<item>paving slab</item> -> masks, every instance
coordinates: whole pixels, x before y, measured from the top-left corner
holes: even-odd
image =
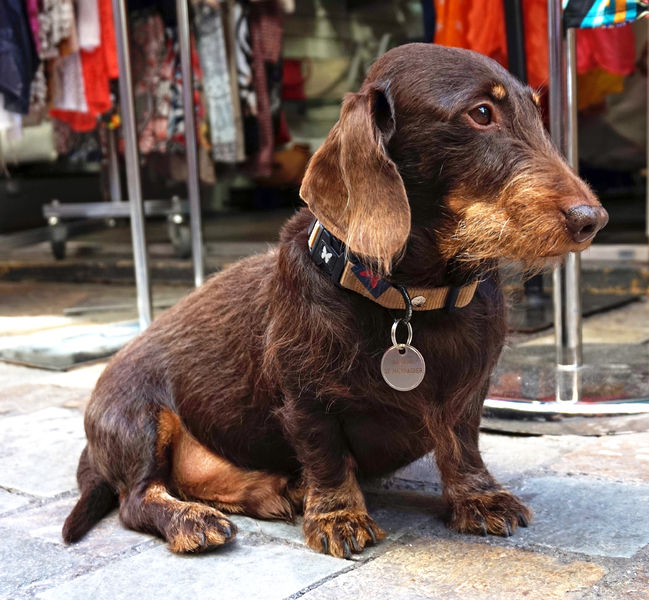
[[[324,583],[301,597],[301,600],[338,600],[342,598],[371,598],[375,600],[457,600],[489,600],[500,599],[551,600],[575,597],[575,593],[585,591],[606,574],[604,567],[583,561],[561,561],[555,558],[519,549],[490,546],[485,544],[447,540],[433,540],[413,539],[410,543],[396,548],[360,567]]]
[[[89,390],[81,388],[72,388],[43,383],[21,383],[0,388],[0,415],[8,413],[27,413],[54,406],[83,409],[90,395]]]
[[[580,448],[565,455],[550,466],[557,473],[584,474],[607,478],[619,481],[649,483],[649,432],[630,435],[605,436],[590,440]]]
[[[88,568],[88,559],[57,546],[27,537],[21,532],[8,528],[0,527],[0,537],[3,541],[0,545],[0,599],[15,600],[23,596],[22,591],[39,581],[46,581],[52,578],[68,575],[72,576],[80,571]]]
[[[65,372],[47,372],[47,376],[42,381],[44,383],[66,387],[83,389],[91,391],[94,387],[97,380],[105,368],[107,361],[98,361],[98,362],[86,365],[77,366]]]
[[[35,384],[46,380],[50,377],[50,373],[41,369],[6,363],[0,360],[0,387],[11,386],[15,385],[20,382],[27,382]]]
[[[0,488],[0,515],[17,509],[25,506],[33,500],[28,497],[10,492]]]
[[[58,372],[4,362],[0,358],[0,388],[23,384],[40,385],[38,384],[55,385],[62,387],[92,390],[99,376],[105,367],[107,361],[102,361],[77,367],[66,372]]]
[[[574,435],[556,436],[520,436],[496,434],[482,432],[480,436],[480,450],[485,463],[493,475],[501,482],[506,482],[528,471],[537,470],[556,461],[562,456],[586,444],[588,439]],[[428,483],[438,488],[441,483],[439,472],[432,453],[393,473],[393,478]]]
[[[625,561],[621,564],[612,565],[607,575],[579,599],[582,600],[649,600],[649,547],[636,555],[632,561]]]
[[[103,519],[78,543],[68,546],[64,543],[61,534],[63,522],[76,502],[77,497],[55,500],[45,505],[21,511],[0,519],[0,527],[23,533],[24,537],[71,549],[76,553],[97,557],[107,557],[127,552],[143,545],[150,544],[155,541],[162,544],[161,540],[152,536],[127,529],[121,525],[116,510]]]
[[[67,491],[76,489],[76,471],[78,458],[86,442],[83,427],[83,419],[80,411],[55,407],[50,407],[26,414],[5,415],[0,420],[0,486],[9,489],[41,497],[49,497]]]
[[[179,599],[198,598],[225,600],[257,599],[272,600],[285,598],[351,567],[350,562],[301,549],[273,543],[250,544],[239,541],[208,554],[194,555],[175,555],[164,547],[157,547],[112,563],[95,571],[36,594],[37,598],[48,600],[88,600],[132,600],[134,594],[142,593],[151,598]]]
[[[523,545],[539,544],[543,546],[594,556],[617,557],[630,557],[649,543],[649,485],[627,484],[574,477],[549,476],[525,479],[515,491],[528,503],[534,513],[534,522],[529,528],[518,530],[510,542]]]
[[[581,447],[587,442],[587,438],[573,435],[537,436],[520,436],[482,433],[480,437],[480,448],[484,462],[496,478],[504,483],[519,477],[525,472],[536,471],[550,464],[561,456]]]

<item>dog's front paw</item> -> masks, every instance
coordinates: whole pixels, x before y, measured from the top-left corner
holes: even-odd
[[[451,511],[447,524],[450,529],[460,532],[482,535],[492,534],[508,537],[520,526],[526,527],[532,521],[532,513],[515,495],[503,489],[498,489],[471,494],[463,498],[451,502]]]
[[[303,526],[307,545],[314,550],[330,554],[336,557],[350,559],[352,553],[360,553],[367,544],[374,544],[385,538],[386,534],[365,511],[338,510],[330,512],[305,515]]]

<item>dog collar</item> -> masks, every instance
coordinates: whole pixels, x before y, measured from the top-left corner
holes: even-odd
[[[355,292],[386,308],[393,309],[405,309],[405,302],[402,294],[391,282],[377,275],[348,254],[345,244],[329,232],[319,221],[315,220],[309,229],[308,246],[311,257],[315,263],[336,285]],[[459,287],[450,286],[434,288],[405,288],[411,299],[412,309],[416,311],[462,308],[469,304],[473,298],[479,282],[476,280],[466,285]]]

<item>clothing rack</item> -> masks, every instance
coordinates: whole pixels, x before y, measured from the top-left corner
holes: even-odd
[[[191,247],[195,285],[199,286],[204,280],[204,264],[196,135],[194,111],[188,0],[176,0],[179,51],[183,81],[183,107],[185,127],[188,201],[170,200],[143,200],[133,92],[126,0],[112,0],[119,68],[119,101],[122,123],[128,199],[122,200],[117,149],[114,131],[109,133],[108,169],[111,202],[81,203],[70,204],[52,203],[43,206],[43,213],[51,228],[51,239],[54,244],[65,244],[66,230],[60,220],[68,218],[130,218],[137,296],[137,304],[140,329],[144,329],[152,322],[152,304],[150,275],[145,230],[145,216],[167,216],[171,227],[182,224],[187,213],[189,214]]]

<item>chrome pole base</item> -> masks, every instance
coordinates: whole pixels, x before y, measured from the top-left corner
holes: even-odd
[[[532,346],[511,348],[505,351],[492,378],[492,384],[484,404],[483,427],[511,432],[536,434],[553,433],[599,435],[649,429],[649,344],[599,344],[584,346],[584,366],[576,368],[561,368],[554,364],[555,346]]]

